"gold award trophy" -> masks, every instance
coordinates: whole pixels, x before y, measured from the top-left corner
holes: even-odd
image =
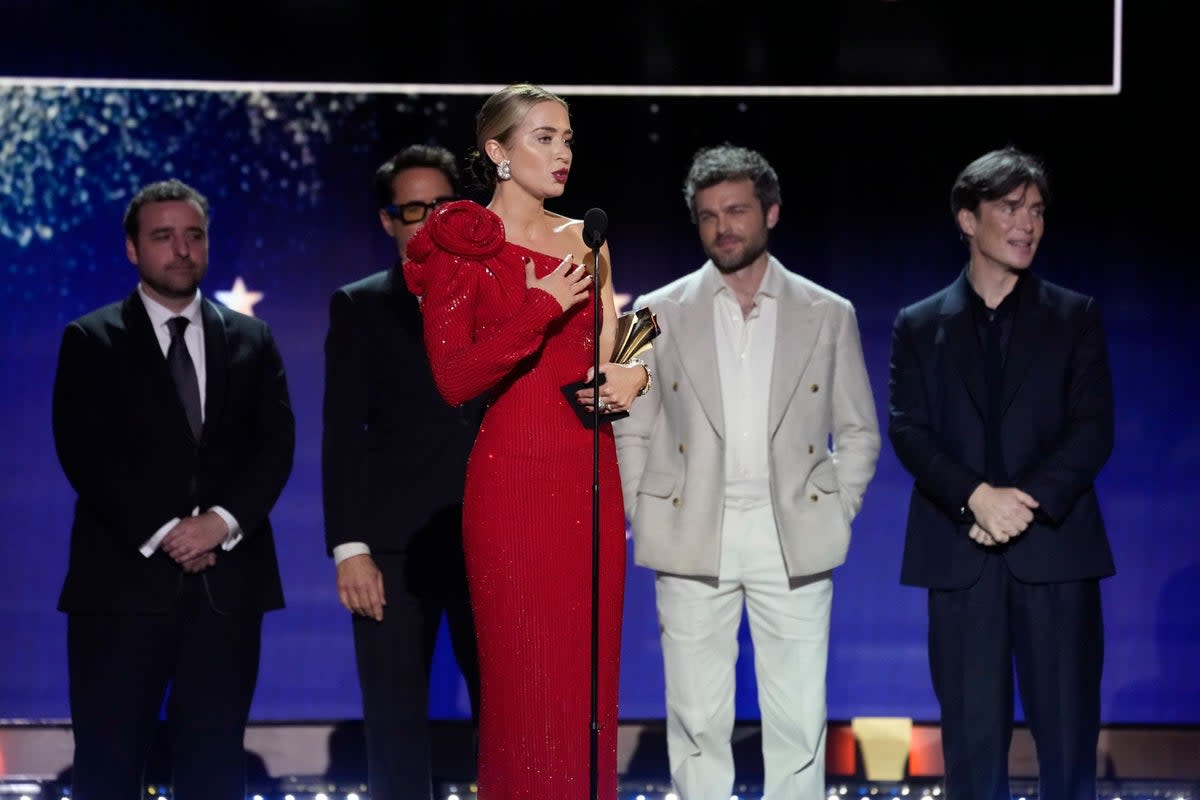
[[[660,330],[656,317],[649,308],[643,307],[618,316],[613,357],[609,360],[614,363],[626,364],[651,348],[653,339],[659,334]],[[594,420],[592,412],[579,405],[575,396],[577,391],[594,386],[590,381],[580,381],[561,387],[564,395],[585,427],[592,428]],[[617,412],[601,412],[601,423],[611,422],[628,416],[628,410]],[[603,384],[605,375],[600,374],[600,383]]]

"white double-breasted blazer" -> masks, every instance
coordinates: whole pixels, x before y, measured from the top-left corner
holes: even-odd
[[[792,272],[771,256],[766,281],[777,287],[777,325],[766,426],[772,505],[788,575],[801,577],[827,571],[844,562],[850,541],[850,523],[860,508],[880,452],[880,433],[853,306],[845,299]],[[635,300],[633,308],[648,307],[656,315],[661,331],[644,357],[654,376],[652,391],[634,403],[629,417],[613,422],[625,503],[639,565],[672,575],[718,576],[725,489],[724,421],[713,319],[714,294],[721,286],[720,274],[710,260],[696,271]]]

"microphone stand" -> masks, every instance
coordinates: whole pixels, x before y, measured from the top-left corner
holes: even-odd
[[[593,800],[598,800],[598,668],[599,622],[600,506],[599,498],[600,478],[600,412],[599,401],[600,383],[601,301],[600,248],[604,238],[594,236],[592,243],[594,277],[593,284],[593,342],[593,381],[594,385],[593,418],[592,548],[590,702],[589,743],[589,797]]]
[[[599,733],[598,706],[599,595],[600,559],[600,435],[601,413],[600,405],[601,361],[600,355],[602,320],[600,250],[606,238],[608,219],[603,209],[592,208],[585,214],[582,235],[584,244],[591,249],[593,264],[593,388],[592,429],[593,433],[592,540],[590,680],[589,759],[589,798],[598,800],[598,737]]]

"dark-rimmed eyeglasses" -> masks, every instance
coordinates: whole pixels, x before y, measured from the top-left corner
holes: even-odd
[[[393,219],[397,219],[406,224],[413,224],[421,222],[426,218],[429,212],[441,205],[459,199],[455,196],[436,197],[433,202],[412,201],[399,205],[392,204],[385,207],[384,211]]]

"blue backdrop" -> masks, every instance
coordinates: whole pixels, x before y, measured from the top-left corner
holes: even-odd
[[[1183,137],[1156,121],[1157,107],[1118,95],[1098,98],[570,98],[578,142],[571,183],[554,210],[577,217],[594,205],[608,210],[616,292],[633,297],[698,266],[704,259],[679,191],[695,148],[725,140],[762,149],[782,176],[784,208],[770,248],[785,264],[853,300],[882,426],[886,422],[889,328],[898,308],[943,286],[962,268],[965,252],[948,213],[948,190],[958,168],[985,150],[1012,143],[1045,156],[1055,197],[1036,267],[1044,277],[1098,296],[1107,324],[1117,407],[1116,448],[1099,484],[1119,572],[1103,584],[1107,635],[1102,714],[1106,723],[1200,723],[1200,620],[1200,543],[1194,524],[1200,444],[1193,349],[1197,334],[1193,247],[1188,252],[1170,153]],[[335,596],[332,565],[324,553],[319,480],[320,404],[328,295],[338,286],[389,264],[393,251],[376,220],[368,186],[375,166],[403,143],[431,140],[463,153],[470,144],[478,96],[273,93],[15,87],[0,87],[0,430],[0,516],[7,529],[0,541],[0,718],[66,718],[65,621],[54,609],[64,569],[73,495],[55,460],[48,416],[54,363],[62,327],[74,317],[131,292],[137,275],[124,256],[120,217],[132,191],[145,182],[173,175],[198,187],[212,201],[211,266],[204,288],[209,298],[242,282],[261,296],[252,312],[272,325],[283,351],[297,420],[296,467],[274,514],[288,608],[267,617],[255,720],[342,719],[360,716],[349,623]],[[886,443],[844,566],[836,572],[828,709],[834,720],[865,714],[937,718],[925,660],[925,594],[897,583],[909,482]],[[629,560],[620,709],[624,719],[661,718],[665,709],[651,576]],[[466,695],[445,645],[437,657],[431,713],[439,717],[466,717]],[[758,716],[746,636],[737,684],[739,717]],[[1133,134],[1121,122],[1136,117],[1142,123]]]

